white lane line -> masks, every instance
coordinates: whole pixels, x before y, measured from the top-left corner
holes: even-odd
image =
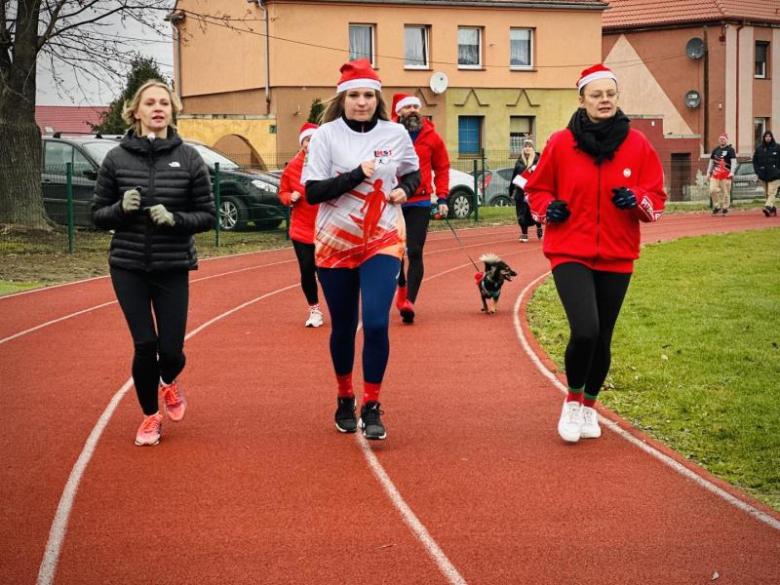
[[[724,490],[672,458],[634,436],[612,421],[599,415],[600,422],[612,431],[685,477],[749,515],[775,529],[780,531],[780,521],[768,514],[750,505]],[[567,394],[567,388],[544,364],[535,353],[528,342],[523,331],[519,315],[519,310],[524,298],[537,282],[549,276],[550,272],[546,272],[527,285],[520,294],[514,306],[514,323],[517,336],[525,352],[542,374],[546,377],[563,393]]]
[[[19,332],[5,338],[0,339],[0,345],[17,338],[55,324],[117,303],[117,301],[110,301],[75,312],[43,323]],[[297,261],[292,259],[238,269],[191,280],[190,284],[236,274],[267,267],[276,266]]]
[[[463,585],[467,583],[435,541],[405,501],[400,493],[373,452],[366,439],[358,431],[357,441],[370,468],[394,506],[398,511],[409,528],[422,544],[427,552],[436,564],[449,583],[453,585]]]
[[[43,558],[39,570],[37,585],[50,585],[54,579],[70,516],[80,482],[97,446],[98,441],[122,398],[133,385],[131,378],[122,386],[112,398],[90,434],[81,453],[72,469],[62,494],[53,520]],[[289,290],[299,288],[300,283],[295,284],[270,292],[242,304],[208,321],[186,335],[185,340],[189,339],[209,326],[230,315],[257,302]]]

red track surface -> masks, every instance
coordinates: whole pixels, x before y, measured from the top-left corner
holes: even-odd
[[[216,583],[440,583],[455,582],[549,584],[706,583],[718,572],[718,583],[780,583],[780,530],[733,506],[608,430],[601,439],[566,447],[555,431],[562,396],[522,350],[513,322],[512,307],[522,289],[549,269],[537,243],[518,244],[514,226],[459,232],[473,258],[488,250],[502,255],[521,275],[505,289],[497,316],[481,315],[471,265],[448,231],[429,236],[425,275],[415,326],[402,326],[394,313],[391,328],[391,357],[383,393],[389,439],[370,446],[400,494],[457,572],[445,573],[398,512],[369,467],[360,441],[333,430],[334,382],[327,347],[329,328],[304,330],[305,304],[297,283],[297,269],[291,249],[208,261],[192,276],[190,332],[244,303],[263,297],[202,329],[187,342],[188,366],[181,378],[191,402],[186,420],[179,424],[165,423],[163,442],[155,448],[137,448],[132,440],[141,415],[132,389],[120,402],[99,439],[78,486],[61,548],[45,571],[57,583]],[[115,299],[108,278],[0,300],[0,352],[2,433],[0,437],[0,583],[35,583],[64,486],[101,414],[128,378],[132,346],[120,309],[113,303],[2,342],[4,338]],[[644,230],[645,241],[777,225],[754,211],[724,218],[701,215],[668,216]],[[729,490],[776,522],[779,516],[734,490]]]

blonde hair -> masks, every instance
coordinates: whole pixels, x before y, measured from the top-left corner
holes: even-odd
[[[157,87],[165,90],[168,94],[171,102],[173,119],[170,126],[174,127],[175,116],[182,110],[182,104],[179,98],[167,84],[158,80],[149,80],[139,87],[131,100],[125,102],[122,113],[122,118],[129,128],[133,129],[136,135],[140,135],[142,130],[140,120],[135,119],[135,111],[140,107],[142,93],[151,87]]]
[[[326,108],[322,114],[320,124],[330,122],[341,117],[345,110],[346,91],[335,94],[328,100]],[[389,121],[390,119],[387,113],[387,106],[382,95],[381,91],[374,90],[377,100],[377,106],[374,117],[382,120]]]

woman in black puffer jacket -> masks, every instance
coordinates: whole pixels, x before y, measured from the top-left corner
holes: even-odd
[[[763,134],[761,143],[757,148],[753,157],[753,162],[755,171],[759,179],[764,184],[766,201],[763,211],[766,217],[777,216],[777,211],[775,205],[775,200],[780,184],[780,146],[776,143],[773,135],[771,131],[767,131]]]
[[[213,228],[215,220],[215,210],[207,167],[195,149],[185,144],[171,126],[173,115],[182,109],[180,102],[167,85],[157,81],[149,81],[140,87],[132,100],[125,105],[122,117],[131,127],[118,146],[109,152],[100,168],[92,206],[93,221],[98,228],[114,231],[109,256],[112,283],[130,329],[135,349],[132,370],[136,391],[145,417],[134,439],[137,445],[156,445],[161,438],[162,418],[158,406],[158,387],[162,393],[165,410],[172,421],[182,420],[187,402],[176,379],[186,363],[183,349],[188,309],[189,271],[197,268],[197,256],[192,235]]]

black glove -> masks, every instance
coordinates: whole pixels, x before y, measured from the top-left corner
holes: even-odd
[[[637,205],[636,195],[629,189],[625,187],[621,187],[619,188],[613,188],[612,191],[614,194],[612,201],[618,209],[634,209]]]
[[[568,204],[566,201],[558,200],[553,200],[548,205],[546,212],[546,223],[562,222],[566,221],[571,214],[571,212],[568,208]]]

